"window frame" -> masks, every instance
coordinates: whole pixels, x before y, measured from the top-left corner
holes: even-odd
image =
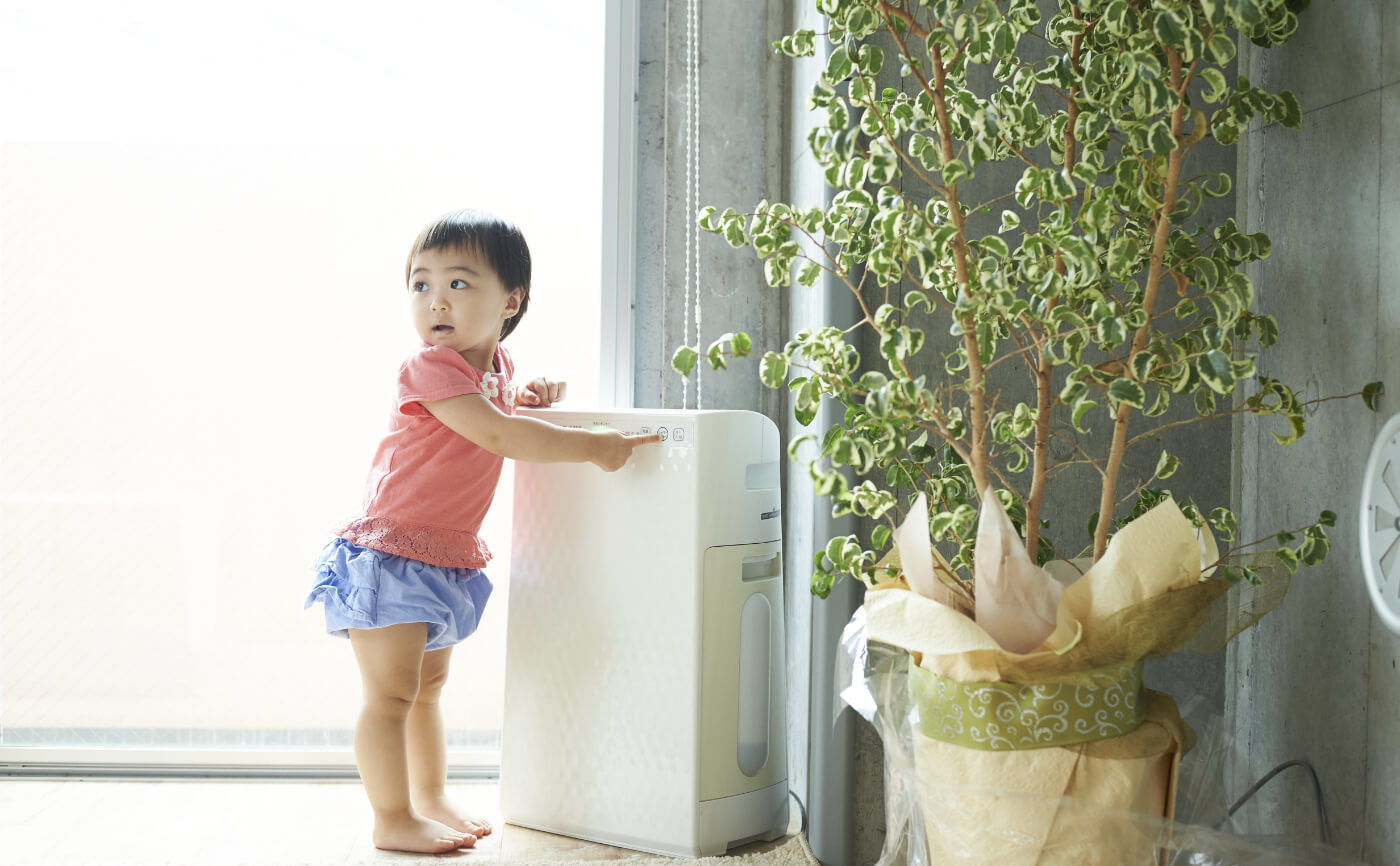
[[[601,303],[600,404],[607,408],[630,408],[634,407],[633,311],[636,269],[635,204],[637,147],[636,100],[639,87],[639,51],[640,37],[638,0],[607,0],[604,70],[603,224]]]

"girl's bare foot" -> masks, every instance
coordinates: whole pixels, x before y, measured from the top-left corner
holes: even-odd
[[[432,854],[473,847],[478,839],[474,833],[455,830],[437,821],[409,813],[393,817],[376,817],[372,838],[374,846],[380,849]]]
[[[458,807],[444,796],[421,800],[415,799],[414,806],[419,813],[452,829],[480,838],[492,834],[492,828],[489,822],[472,816]]]

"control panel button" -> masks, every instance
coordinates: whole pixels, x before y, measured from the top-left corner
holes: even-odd
[[[685,429],[681,427],[677,427],[673,429],[672,436],[672,440],[677,443],[684,442],[686,437],[685,434]]]
[[[668,441],[670,434],[668,427],[658,427],[657,432],[660,436],[661,441],[664,442]]]

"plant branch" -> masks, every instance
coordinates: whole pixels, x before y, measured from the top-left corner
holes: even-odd
[[[940,194],[944,193],[944,188],[929,177],[923,172],[922,167],[899,146],[898,138],[894,133],[887,122],[888,116],[879,110],[872,95],[876,89],[875,85],[867,79],[863,72],[859,75],[864,85],[865,98],[860,102],[880,119],[882,131],[886,140],[905,165],[926,185]]]
[[[858,285],[851,282],[847,273],[825,248],[825,244],[814,236],[805,227],[791,219],[779,217],[774,217],[778,222],[791,228],[795,228],[800,231],[810,240],[813,245],[822,250],[822,254],[831,264],[831,268],[821,265],[803,252],[802,257],[841,279],[857,300],[864,314],[865,320],[873,324],[874,318],[863,297],[861,291],[868,270],[862,273],[861,283]],[[749,217],[754,214],[744,214]]]
[[[1081,460],[1063,461],[1056,464],[1050,468],[1049,473],[1053,473],[1061,469],[1077,465],[1091,465],[1102,476],[1103,470],[1098,464],[1105,462],[1106,458],[1088,458]]]
[[[990,207],[995,204],[1009,198],[1013,198],[1016,194],[1015,190],[981,203],[971,209],[974,211],[981,210]]]
[[[1041,356],[1033,363],[1036,386],[1037,406],[1030,495],[1027,499],[1026,548],[1028,556],[1034,561],[1039,544],[1039,519],[1048,469],[1050,429],[1050,415],[1052,408],[1052,365],[1044,350],[1049,338],[1047,333],[1037,337],[1037,345]],[[1071,88],[1070,93],[1066,95],[1068,118],[1064,131],[1064,168],[1071,176],[1075,167],[1077,152],[1074,128],[1079,109],[1077,100],[1078,88]],[[1080,69],[1080,56],[1083,34],[1075,36],[1072,41],[1070,56],[1072,66],[1077,73]],[[1053,298],[1046,307],[1045,316],[1047,322],[1061,299]],[[1066,272],[1061,254],[1055,254],[1055,270],[1062,275]],[[1075,19],[1081,19],[1078,8],[1070,7]]]
[[[893,24],[889,19],[898,18],[907,25],[909,30],[921,39],[926,39],[929,31],[916,22],[913,16],[899,5],[880,0],[880,10],[886,19],[887,27],[890,33],[903,48],[903,41],[899,38],[898,33]],[[909,56],[906,50],[904,55]]]
[[[1239,544],[1228,549],[1218,557],[1216,561],[1202,569],[1203,572],[1221,565],[1228,559],[1247,549],[1276,540],[1278,535],[1293,535],[1304,532],[1313,524],[1271,534],[1251,542]]]
[[[969,394],[971,413],[971,460],[968,462],[979,497],[989,493],[986,452],[986,415],[983,390],[985,378],[974,324],[970,313],[963,321],[965,331],[964,342],[968,355],[970,386]],[[956,234],[952,241],[957,279],[961,291],[971,292],[971,277],[968,270],[966,229],[956,185],[948,188],[947,202]],[[945,97],[946,77],[947,71],[943,65],[940,46],[934,45],[932,58],[935,72],[934,103],[939,126],[943,157],[946,164],[953,159],[952,128]]]
[[[1171,132],[1176,148],[1168,155],[1168,166],[1163,188],[1163,203],[1158,215],[1152,254],[1142,305],[1149,319],[1135,333],[1129,358],[1145,347],[1163,272],[1163,265],[1170,228],[1170,215],[1175,205],[1177,182],[1180,176],[1182,159],[1181,137],[1184,108],[1181,90],[1183,86],[1181,59],[1174,47],[1168,45],[1166,52],[1171,71],[1172,88],[1177,94],[1177,102],[1172,113]],[[1114,434],[1101,490],[1099,518],[1094,541],[1094,561],[1101,559],[1106,548],[1108,531],[1111,523],[1117,477],[1126,451],[1128,421],[1132,406],[1120,401],[1115,417]]]
[[[1128,441],[1128,447],[1151,438],[1169,429],[1190,424],[1221,419],[1242,413],[1255,411],[1247,406],[1243,406],[1229,410],[1213,413],[1209,415],[1183,419],[1158,426],[1138,434]],[[1363,396],[1363,392],[1356,392],[1351,394],[1329,396],[1306,401],[1299,401],[1298,406],[1304,407],[1312,406],[1333,400],[1340,400]]]
[[[986,415],[982,390],[984,378],[974,328],[968,327],[963,340],[969,356],[971,424],[971,448],[965,459],[972,472],[979,497],[989,489],[986,454]],[[931,52],[934,80],[932,85],[915,69],[916,76],[933,101],[937,120],[941,157],[945,164],[954,159],[952,126],[945,99],[946,79],[951,64],[944,65],[941,46],[934,45]],[[957,281],[962,291],[967,292],[971,287],[967,261],[967,244],[965,223],[958,197],[957,186],[946,187],[944,195],[956,233],[952,241]],[[916,35],[927,36],[908,12],[897,6],[881,0],[880,11],[888,28],[904,56],[910,57],[905,41],[900,36],[893,23],[894,17],[904,21]],[[963,321],[965,325],[972,325],[970,318]]]
[[[945,311],[950,313],[953,312],[953,307],[936,287],[929,287],[925,292],[931,302],[936,304]],[[909,264],[909,260],[905,258],[902,270],[908,279],[923,289],[923,284],[922,279],[916,276],[912,271]]]

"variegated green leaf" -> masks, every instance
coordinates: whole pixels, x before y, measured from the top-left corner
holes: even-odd
[[[1170,454],[1164,450],[1161,453],[1158,462],[1154,471],[1154,477],[1160,479],[1164,480],[1172,476],[1180,466],[1180,461],[1178,457]]]
[[[1120,404],[1126,404],[1135,408],[1141,409],[1145,402],[1145,394],[1141,385],[1126,378],[1119,378],[1112,381],[1106,391],[1111,404],[1115,407]]]
[[[764,354],[760,362],[759,372],[761,382],[767,387],[775,389],[781,387],[786,376],[787,368],[787,358],[780,354],[771,351]]]
[[[1197,366],[1202,379],[1209,388],[1220,394],[1228,394],[1233,391],[1235,380],[1233,369],[1228,356],[1218,349],[1212,349],[1200,358]]]
[[[671,362],[671,367],[685,377],[689,376],[695,365],[699,355],[695,348],[688,346],[682,346],[675,350]]]

